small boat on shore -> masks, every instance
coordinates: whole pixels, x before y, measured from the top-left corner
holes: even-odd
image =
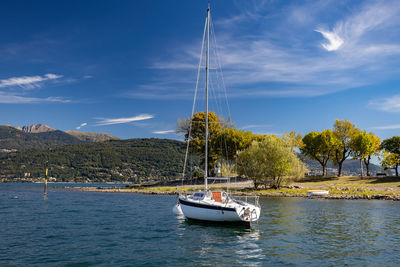
[[[329,193],[329,191],[325,190],[309,190],[308,192],[307,190],[307,195],[310,196],[321,196],[328,195]]]

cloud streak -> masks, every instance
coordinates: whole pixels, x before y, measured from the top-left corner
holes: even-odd
[[[400,112],[400,95],[394,95],[394,96],[386,98],[377,99],[375,100],[371,100],[368,105],[375,109],[388,112]]]
[[[373,127],[370,129],[377,130],[391,130],[400,129],[400,124],[398,124],[394,125],[380,126]]]
[[[137,116],[132,117],[122,118],[104,119],[103,119],[97,123],[97,126],[111,125],[118,124],[123,124],[133,122],[146,120],[154,118],[154,116],[152,115],[146,114],[142,114]]]
[[[13,77],[6,79],[4,79],[0,80],[0,87],[10,87],[17,86],[24,89],[30,89],[37,88],[41,87],[41,83],[45,81],[58,79],[64,77],[61,75],[54,74],[48,73],[50,74],[46,74],[43,76],[31,76]]]
[[[26,104],[47,103],[70,103],[71,101],[67,99],[60,97],[49,97],[45,98],[29,97],[12,94],[3,92],[0,91],[0,103],[5,104]]]
[[[151,133],[155,134],[166,135],[164,134],[174,133],[177,131],[173,130],[162,130],[160,131],[154,131]]]
[[[257,129],[263,128],[267,128],[271,127],[271,125],[265,124],[252,124],[250,125],[246,125],[242,127],[239,128],[242,130]]]
[[[77,127],[75,128],[78,130],[85,126],[87,126],[87,123],[85,122],[81,124]]]

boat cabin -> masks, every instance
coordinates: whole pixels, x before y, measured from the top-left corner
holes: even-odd
[[[216,202],[226,202],[230,199],[225,191],[218,191],[214,192],[210,191],[207,191],[207,193],[203,191],[197,191],[189,197],[190,199],[195,200],[204,200],[206,196],[211,200],[213,200]]]

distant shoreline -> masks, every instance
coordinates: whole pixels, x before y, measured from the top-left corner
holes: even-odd
[[[365,195],[348,195],[332,194],[321,196],[310,196],[306,194],[300,193],[287,193],[281,192],[271,193],[245,192],[233,192],[233,195],[245,195],[267,197],[296,197],[326,199],[337,199],[358,200],[362,199],[367,200],[375,200],[373,199],[400,201],[400,195]],[[83,187],[71,187],[69,188],[65,188],[74,191],[90,192],[121,193],[132,193],[136,194],[157,195],[178,195],[178,191],[152,191],[150,187],[149,190],[126,189],[122,188],[105,188]]]
[[[231,193],[234,195],[254,195],[266,197],[293,197],[333,199],[350,199],[348,200],[359,199],[370,200],[375,199],[400,201],[400,177],[360,177],[348,176],[346,177],[317,177],[304,179],[278,189],[253,189],[252,181],[233,183],[230,184]],[[186,186],[165,186],[120,188],[98,187],[70,187],[66,189],[77,191],[92,192],[123,193],[149,194],[152,195],[177,195],[179,191],[190,193],[196,190],[203,189],[202,185]],[[307,192],[314,189],[330,191],[328,195],[318,196],[309,196]],[[224,184],[215,184],[210,186],[218,190],[224,189]]]

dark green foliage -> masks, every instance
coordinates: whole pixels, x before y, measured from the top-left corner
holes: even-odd
[[[22,152],[13,152],[6,155],[0,156],[0,175],[4,177],[23,177],[25,173],[30,173],[30,177],[43,177],[45,168],[48,167],[50,176],[57,178],[57,181],[83,181],[87,180],[96,181],[129,181],[133,182],[156,181],[164,181],[178,178],[183,168],[184,154],[183,143],[175,140],[159,139],[132,139],[128,140],[114,140],[102,142],[80,144],[78,145],[68,145],[44,150],[40,149],[33,149]]]
[[[398,155],[400,155],[400,136],[393,136],[393,137],[383,140],[381,146],[383,149],[391,153],[395,153]]]

